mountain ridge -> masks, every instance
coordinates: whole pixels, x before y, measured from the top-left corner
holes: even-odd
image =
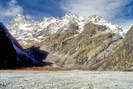
[[[106,32],[111,32],[116,33],[122,36],[123,37],[126,32],[119,26],[111,23],[112,22],[107,21],[103,18],[99,16],[94,15],[92,16],[87,17],[77,16],[73,14],[69,13],[66,13],[65,16],[61,17],[62,18],[47,17],[39,21],[34,21],[26,19],[27,18],[21,15],[16,16],[10,23],[8,26],[8,27],[13,36],[14,35],[17,40],[22,42],[23,40],[23,44],[24,44],[28,43],[25,41],[41,41],[42,38],[46,37],[51,34],[55,34],[65,30],[68,30],[68,28],[76,28],[77,32],[77,34],[81,33],[84,29],[84,26],[89,23],[91,23],[104,26],[107,28]],[[18,30],[13,30],[15,29],[20,29]]]
[[[8,27],[13,36],[16,38],[23,47],[28,48],[32,46],[35,46],[40,47],[41,50],[45,50],[49,52],[49,54],[47,58],[46,57],[46,61],[53,63],[53,67],[57,67],[76,68],[83,68],[93,70],[127,70],[132,69],[133,52],[132,43],[132,28],[128,30],[123,29],[119,26],[112,23],[99,16],[82,17],[69,13],[67,13],[64,17],[58,18],[48,17],[43,19],[39,21],[32,21],[25,19],[19,15],[17,20],[16,18],[12,20]],[[130,57],[125,57],[128,56]]]

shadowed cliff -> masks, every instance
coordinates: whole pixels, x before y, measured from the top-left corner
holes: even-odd
[[[51,63],[43,62],[41,61],[46,58],[48,54],[48,52],[40,50],[39,47],[32,47],[27,49],[23,49],[16,40],[8,31],[8,30],[1,22],[0,25],[0,69],[14,68],[25,67],[40,66],[51,65]]]

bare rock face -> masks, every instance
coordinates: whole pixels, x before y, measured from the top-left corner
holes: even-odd
[[[107,57],[108,61],[107,61],[101,66],[100,67],[101,69],[108,70],[133,70],[133,26],[127,33],[125,36],[125,38],[121,41],[117,47],[115,47],[115,50]]]
[[[73,34],[75,33],[71,31],[73,30],[65,31],[63,32],[55,36],[56,35],[53,35],[48,38],[44,41],[45,43],[45,45],[44,44],[41,46],[42,50],[44,45],[45,46],[46,45],[48,48],[50,53],[51,51],[53,55],[54,53],[56,57],[52,59],[50,58],[46,60],[53,61],[58,65],[65,67],[80,67],[87,68],[91,69],[96,70],[106,61],[106,57],[108,57],[115,49],[115,48],[119,43],[122,39],[123,38],[119,35],[109,32],[105,32],[107,28],[104,26],[90,23],[86,25],[85,24],[84,30],[79,34]]]
[[[84,30],[79,34],[73,34],[75,33],[71,31],[73,30],[67,31],[65,31],[55,36],[56,35],[53,35],[48,38],[44,41],[45,43],[44,45],[43,42],[41,46],[42,50],[46,46],[49,51],[51,55],[51,57],[49,57],[45,60],[52,61],[53,61],[58,65],[64,67],[68,67],[72,68],[74,67],[79,68],[83,68],[93,70],[132,70],[133,68],[133,27],[127,32],[124,38],[117,34],[109,32],[105,32],[107,28],[104,26],[90,23],[86,25],[85,24]]]
[[[40,49],[35,47],[34,47],[27,49],[23,49],[15,39],[8,31],[6,27],[1,23],[0,24],[0,45],[1,43],[0,48],[0,69],[7,68],[15,68],[19,67],[34,66],[39,66],[43,65],[42,59],[43,59],[44,57],[45,59],[48,54],[48,52],[38,50]]]

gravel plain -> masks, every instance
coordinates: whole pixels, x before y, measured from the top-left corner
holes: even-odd
[[[131,72],[111,72],[105,71],[107,72],[89,71],[81,71],[76,70],[72,71],[1,71],[0,74],[0,89],[133,89],[133,73]]]

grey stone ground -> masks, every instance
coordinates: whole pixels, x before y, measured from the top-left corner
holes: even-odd
[[[0,72],[0,89],[133,89],[133,73],[131,72],[100,72],[82,71],[67,71],[53,72],[29,71],[14,71],[12,72]]]

